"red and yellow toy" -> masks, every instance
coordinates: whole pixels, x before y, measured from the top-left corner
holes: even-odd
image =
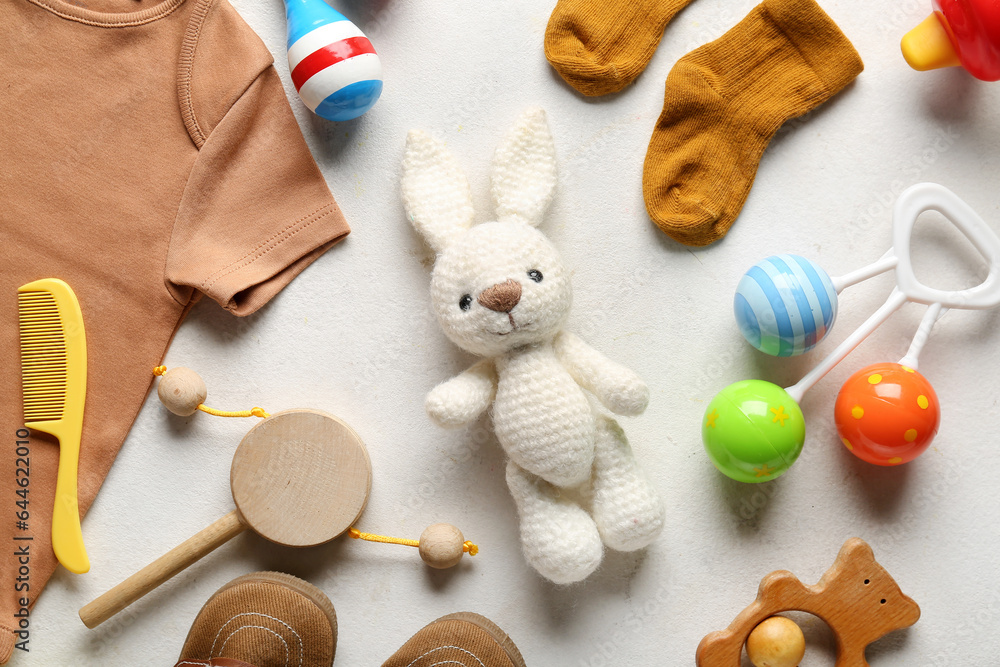
[[[980,80],[993,81],[1000,79],[1000,4],[995,0],[934,0],[934,13],[903,37],[901,45],[904,57],[910,66],[920,71],[956,66],[961,66]]]
[[[940,406],[934,389],[924,376],[912,368],[896,363],[883,362],[866,367],[853,375],[842,386],[835,403],[835,420],[842,442],[855,455],[867,462],[884,466],[893,466],[911,461],[925,451],[935,436],[940,422]]]

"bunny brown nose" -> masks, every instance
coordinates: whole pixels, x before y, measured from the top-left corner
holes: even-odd
[[[496,312],[508,313],[518,304],[521,297],[522,289],[520,283],[512,279],[509,279],[504,282],[496,284],[481,292],[477,300],[480,305]]]

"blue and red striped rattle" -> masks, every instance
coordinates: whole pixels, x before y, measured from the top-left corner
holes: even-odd
[[[940,408],[932,386],[917,370],[917,359],[936,321],[950,309],[988,309],[1000,306],[1000,237],[963,201],[943,186],[925,182],[908,188],[899,196],[893,211],[893,247],[873,264],[833,279],[817,264],[794,254],[769,257],[752,267],[739,282],[733,306],[741,333],[754,347],[772,356],[794,356],[812,349],[831,329],[836,316],[838,295],[843,289],[892,269],[897,283],[884,304],[797,383],[786,389],[762,380],[744,380],[726,387],[709,403],[702,425],[702,439],[711,460],[720,471],[739,482],[762,482],[781,476],[799,456],[805,439],[805,423],[799,404],[804,394],[906,302],[922,303],[928,307],[906,355],[897,363],[879,363],[860,370],[843,385],[836,402],[835,419],[843,445],[862,460],[882,466],[893,466],[912,460],[926,449],[938,430]],[[928,288],[915,277],[910,257],[912,229],[920,213],[932,210],[939,212],[955,225],[984,257],[990,271],[984,282],[974,287],[956,291]]]
[[[379,98],[383,86],[381,62],[371,43],[358,27],[322,0],[285,0],[288,32],[288,60],[293,84],[307,107],[321,117],[334,121],[344,121],[359,117],[371,108]]]

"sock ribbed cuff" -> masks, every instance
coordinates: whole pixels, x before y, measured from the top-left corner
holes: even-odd
[[[790,105],[786,110],[791,117],[807,111],[842,89],[863,70],[863,64],[852,44],[814,0],[766,0],[720,38],[697,49],[681,59],[699,67],[703,76],[720,94],[732,102],[773,107],[777,96],[785,98]]]
[[[544,46],[546,58],[565,81],[585,95],[595,96],[619,91],[633,81],[646,67],[661,38],[666,24],[692,0],[559,0],[546,27]]]
[[[840,90],[860,74],[864,67],[860,56],[852,44],[836,24],[814,0],[764,0],[761,6],[777,28],[795,45],[801,56],[827,87],[831,95]]]

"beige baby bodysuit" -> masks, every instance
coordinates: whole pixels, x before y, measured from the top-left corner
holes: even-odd
[[[7,662],[19,640],[21,602],[32,605],[57,565],[51,549],[50,528],[58,455],[57,442],[39,433],[30,437],[29,521],[16,523],[15,447],[22,424],[17,287],[38,278],[61,278],[76,291],[84,315],[88,358],[88,386],[79,472],[80,511],[89,509],[151,385],[153,367],[160,363],[173,334],[192,304],[204,294],[238,316],[254,312],[349,230],[301,135],[266,47],[225,0],[0,0],[0,345],[0,439],[0,662]],[[30,576],[19,582],[18,547],[30,548]]]

